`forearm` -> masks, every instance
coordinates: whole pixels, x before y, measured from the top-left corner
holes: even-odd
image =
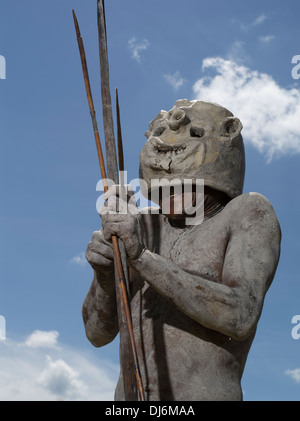
[[[91,286],[83,304],[82,311],[83,318],[87,337],[93,345],[98,347],[103,346],[109,343],[114,339],[118,332],[118,325],[115,288],[114,271],[110,270],[101,272],[94,270],[94,277]]]
[[[233,288],[206,279],[200,276],[192,275],[181,269],[174,263],[146,249],[139,258],[131,262],[132,267],[139,273],[141,277],[153,287],[156,291],[174,304],[179,310],[205,327],[215,330],[235,339],[240,340],[249,334],[251,329],[251,323],[247,326],[245,319],[249,316],[248,303],[245,299],[239,288]]]

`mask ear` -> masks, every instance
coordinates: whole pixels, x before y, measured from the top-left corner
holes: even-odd
[[[227,117],[222,124],[221,129],[221,136],[228,137],[232,143],[236,139],[237,139],[239,134],[240,134],[243,127],[241,122],[240,121],[237,117]]]

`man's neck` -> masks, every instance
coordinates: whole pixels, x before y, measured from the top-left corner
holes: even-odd
[[[227,204],[230,200],[230,198],[224,193],[220,191],[216,190],[213,189],[209,187],[205,187],[204,192],[204,219],[206,219],[210,218],[214,216],[222,210]]]
[[[227,204],[231,199],[224,193],[211,188],[205,186],[204,191],[204,220],[211,218],[220,212]],[[189,226],[194,226],[192,225],[186,225],[186,214],[181,218],[169,218],[169,221],[172,226],[178,228],[185,228]]]

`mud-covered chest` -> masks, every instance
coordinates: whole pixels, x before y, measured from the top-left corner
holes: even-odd
[[[188,272],[216,282],[222,282],[222,273],[228,238],[225,228],[205,222],[199,226],[189,227],[186,229],[170,229],[170,227],[165,227],[162,233],[160,251],[160,255],[173,262],[182,269]]]

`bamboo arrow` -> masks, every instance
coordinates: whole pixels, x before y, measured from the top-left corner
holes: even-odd
[[[83,73],[88,102],[92,121],[95,139],[100,167],[101,174],[104,185],[104,191],[106,192],[108,189],[106,177],[106,172],[101,143],[99,134],[98,127],[92,94],[91,90],[88,70],[84,46],[82,37],[80,32],[79,25],[76,16],[74,9],[73,11],[72,9],[74,22],[77,38],[80,55]]]
[[[121,304],[118,298],[118,310],[119,324],[121,340],[125,335],[121,333],[121,328],[124,324],[121,319],[125,317],[125,322],[127,326],[127,331],[131,347],[136,379],[140,396],[140,400],[145,400],[140,373],[135,343],[134,339],[132,321],[125,283],[124,271],[119,248],[118,240],[116,236],[112,236],[112,240],[115,258],[115,265],[117,274],[116,281],[118,281],[117,288],[117,296],[121,296],[124,313],[121,310]],[[73,11],[74,22],[80,54],[82,67],[87,95],[93,127],[97,150],[101,173],[104,185],[105,193],[108,189],[106,178],[106,173],[103,155],[93,101],[90,85],[89,77],[84,46],[75,12]],[[125,371],[123,374],[125,390],[125,396],[127,400],[134,400],[134,388],[130,380],[126,382],[127,367],[124,363]],[[111,140],[113,135],[113,127],[107,127],[106,123],[106,128],[107,138]],[[107,156],[107,164],[110,163],[111,174],[114,172],[114,158],[109,160]],[[105,19],[104,22],[104,41],[106,46],[106,36]],[[104,104],[103,109],[103,114],[108,115],[106,106]],[[107,87],[109,92],[109,79],[107,79],[108,85],[105,87],[107,95]],[[111,142],[108,151],[113,150]],[[108,67],[105,77],[108,77]],[[131,390],[126,390],[131,385]],[[104,3],[103,5],[103,10],[104,12]],[[103,98],[103,89],[102,96]],[[106,56],[107,59],[107,51]]]

